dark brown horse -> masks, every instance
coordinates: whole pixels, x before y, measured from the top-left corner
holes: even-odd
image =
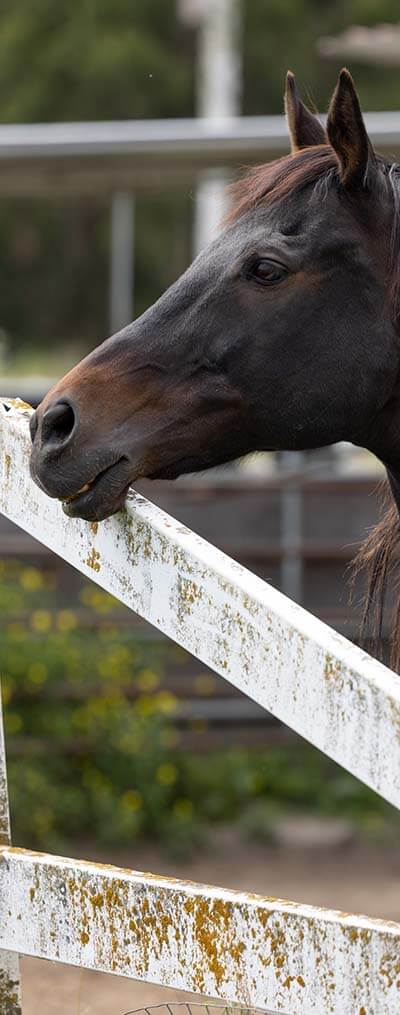
[[[372,450],[386,467],[395,503],[400,506],[400,343],[399,322],[400,244],[400,168],[375,154],[368,139],[352,79],[345,69],[341,73],[329,110],[326,131],[299,99],[292,75],[288,75],[285,100],[293,153],[277,161],[253,170],[232,189],[233,208],[221,236],[197,258],[185,274],[139,319],[105,342],[67,374],[46,396],[32,421],[32,476],[48,495],[62,500],[68,516],[100,521],[122,507],[129,484],[143,477],[169,478],[222,463],[255,450],[310,449],[345,440]],[[376,539],[378,566],[371,562],[373,580],[383,575],[398,528],[397,511]]]

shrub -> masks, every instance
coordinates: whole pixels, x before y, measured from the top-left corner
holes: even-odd
[[[140,836],[162,841],[169,850],[181,854],[202,841],[209,823],[240,820],[244,833],[272,841],[274,819],[284,810],[346,815],[371,835],[387,834],[388,822],[395,821],[394,813],[379,798],[316,751],[296,739],[281,747],[267,747],[263,750],[236,749],[210,753],[181,750],[179,703],[165,685],[164,665],[167,651],[177,664],[176,648],[158,640],[145,639],[135,626],[122,625],[123,608],[97,587],[83,583],[78,594],[79,610],[69,607],[64,568],[58,576],[16,563],[0,564],[0,670],[2,677],[14,841],[29,847],[71,851],[71,843],[90,838],[110,846],[128,844]]]

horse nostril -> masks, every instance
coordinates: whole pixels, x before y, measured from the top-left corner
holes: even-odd
[[[47,409],[43,416],[42,423],[42,443],[47,444],[51,443],[56,444],[64,444],[68,442],[71,437],[75,427],[76,419],[74,410],[68,402],[59,402]]]

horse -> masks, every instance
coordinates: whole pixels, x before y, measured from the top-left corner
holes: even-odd
[[[385,466],[393,500],[390,511],[370,539],[365,555],[370,571],[369,607],[375,595],[381,596],[398,540],[400,491],[400,167],[375,152],[368,136],[352,76],[343,68],[330,103],[326,126],[302,102],[292,73],[286,75],[285,106],[291,145],[290,155],[252,169],[231,187],[231,207],[221,232],[184,273],[143,315],[101,344],[54,385],[31,419],[31,476],[50,497],[59,498],[67,515],[97,522],[122,509],[129,485],[142,478],[168,479],[228,462],[250,452],[313,449],[345,440],[373,452]]]

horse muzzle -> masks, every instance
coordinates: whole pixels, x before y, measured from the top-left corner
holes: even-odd
[[[80,432],[79,413],[70,400],[63,399],[39,408],[32,416],[31,423],[32,450],[30,464],[32,478],[47,495],[62,502],[64,512],[70,517],[78,517],[90,521],[102,521],[122,508],[131,482],[136,478],[139,472],[126,456],[111,449],[92,448],[88,437],[84,442]]]

